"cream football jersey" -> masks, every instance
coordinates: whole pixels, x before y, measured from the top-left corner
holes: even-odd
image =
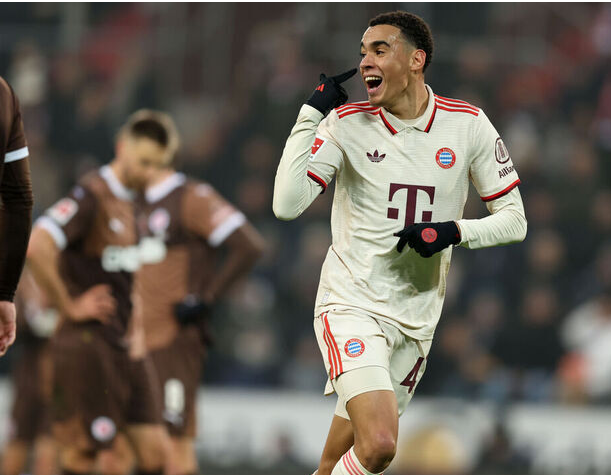
[[[317,313],[336,307],[349,308],[395,325],[408,336],[421,340],[432,338],[441,313],[452,249],[448,248],[426,259],[407,246],[401,254],[396,249],[398,238],[392,235],[412,223],[456,220],[464,233],[461,221],[471,179],[483,201],[492,201],[509,194],[521,202],[518,191],[511,192],[520,182],[505,145],[482,110],[463,101],[436,96],[426,85],[429,96],[426,111],[417,119],[403,122],[384,109],[363,102],[345,105],[334,110],[315,127],[322,114],[308,106],[304,106],[285,148],[276,179],[274,210],[284,208],[283,197],[291,201],[296,215],[311,203],[313,191],[323,192],[335,177],[336,183],[331,218],[332,242],[323,265],[316,304]],[[296,185],[307,176],[312,182],[308,185]],[[300,156],[307,147],[309,151],[307,159]]]

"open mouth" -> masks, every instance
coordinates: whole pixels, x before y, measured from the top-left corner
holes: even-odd
[[[371,75],[373,76],[367,76],[364,78],[367,88],[367,90],[368,94],[372,94],[376,92],[379,88],[381,85],[383,81],[381,77]]]

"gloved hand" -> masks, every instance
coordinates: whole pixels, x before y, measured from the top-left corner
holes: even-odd
[[[333,109],[345,103],[349,96],[340,84],[358,73],[356,68],[336,76],[328,77],[323,73],[320,74],[320,81],[317,87],[306,103],[320,111],[325,116]]]
[[[199,323],[207,318],[210,310],[209,306],[195,295],[189,294],[182,301],[175,304],[174,307],[174,312],[178,321],[182,326],[186,325]]]
[[[427,258],[451,245],[457,244],[461,241],[460,232],[457,225],[454,221],[448,221],[439,223],[425,223],[413,224],[394,234],[400,238],[397,247],[398,252],[401,252],[407,243],[412,248],[420,255]]]

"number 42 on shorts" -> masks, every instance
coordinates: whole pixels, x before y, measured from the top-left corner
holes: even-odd
[[[401,385],[408,387],[408,393],[412,393],[415,386],[417,382],[417,377],[421,366],[424,360],[424,357],[419,357],[417,361],[411,371],[407,375],[403,382],[401,382]]]

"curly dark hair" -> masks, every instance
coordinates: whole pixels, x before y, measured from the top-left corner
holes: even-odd
[[[414,14],[402,11],[395,11],[380,14],[371,19],[369,22],[370,27],[378,25],[391,25],[399,28],[407,41],[418,49],[422,49],[426,54],[425,63],[423,67],[423,73],[432,61],[434,45],[432,34],[429,25],[421,18]]]

